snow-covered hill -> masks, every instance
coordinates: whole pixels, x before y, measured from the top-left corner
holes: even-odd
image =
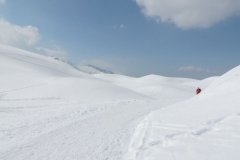
[[[240,86],[240,65],[217,79],[204,91],[198,95],[186,101],[181,102],[150,113],[138,126],[136,129],[129,148],[129,153],[124,159],[151,160],[159,160],[160,157],[165,160],[170,160],[174,159],[181,160],[229,160],[235,160],[239,159],[240,154],[239,150],[240,146],[240,96],[239,92]],[[202,81],[207,83],[210,79]]]
[[[240,104],[238,90],[240,67],[234,69],[221,77],[214,77],[200,81],[192,79],[167,77],[152,75],[136,78],[115,74],[101,74],[89,75],[78,70],[71,65],[58,60],[0,44],[0,160],[24,160],[45,159],[72,160],[77,159],[96,160],[145,159],[181,159],[185,160],[190,159],[224,159],[237,160],[239,156],[238,150],[239,146]],[[198,86],[204,90],[200,95],[195,96],[195,90]]]
[[[105,80],[105,81],[134,91],[152,98],[166,100],[187,99],[193,96],[197,87],[201,87],[203,89],[208,85],[212,83],[215,79],[212,79],[208,81],[201,81],[192,79],[184,78],[166,77],[155,75],[150,75],[138,78],[130,77],[122,75],[112,75],[100,74],[96,74],[95,77]]]
[[[0,48],[1,51],[0,56],[0,72],[1,76],[0,83],[5,85],[0,85],[0,93],[7,93],[5,97],[27,98],[38,97],[50,97],[54,94],[56,97],[60,96],[63,98],[67,98],[75,100],[81,99],[81,101],[91,101],[94,96],[94,100],[97,101],[109,100],[122,97],[122,99],[135,98],[137,99],[145,97],[128,89],[106,83],[95,78],[89,75],[84,73],[77,70],[71,66],[61,61],[53,59],[52,57],[46,57],[28,52],[18,49],[1,45]],[[103,90],[99,90],[99,88],[104,88]],[[124,93],[121,95],[119,94]]]
[[[186,99],[186,97],[162,101],[160,102],[149,94],[144,94],[137,92],[132,88],[127,88],[81,72],[68,64],[50,57],[46,57],[36,54],[8,46],[0,45],[0,115],[1,119],[0,124],[0,160],[29,159],[89,159],[93,160],[112,159],[122,159],[125,153],[134,129],[144,115],[151,111],[176,102]]]

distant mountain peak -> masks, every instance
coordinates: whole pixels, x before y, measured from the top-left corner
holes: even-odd
[[[89,64],[85,66],[91,67],[103,73],[108,74],[115,74],[115,73],[109,70],[98,67],[94,66],[90,64]]]
[[[78,70],[79,70],[77,66],[72,62],[70,60],[64,59],[60,59],[56,57],[51,57],[54,58],[56,60],[62,61],[63,62]]]
[[[88,64],[84,66],[78,66],[78,69],[83,72],[90,74],[116,74],[116,73],[110,70],[101,68],[102,67],[98,67],[90,64]]]

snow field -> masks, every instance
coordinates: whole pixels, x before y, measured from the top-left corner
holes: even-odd
[[[213,77],[201,81],[183,78],[172,78],[153,75],[137,78],[114,74],[104,74],[88,75],[63,62],[50,57],[46,57],[8,46],[0,45],[0,160],[19,160],[52,159],[65,160],[81,159],[88,160],[109,160],[132,159],[136,160],[167,159],[189,160],[196,159],[229,159],[234,160],[238,157],[240,122],[240,104],[238,90],[240,67],[234,69],[221,77]],[[204,90],[200,95],[195,96],[195,87],[200,87]]]

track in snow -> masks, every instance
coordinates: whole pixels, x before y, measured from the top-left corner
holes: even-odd
[[[0,132],[5,139],[0,139],[1,144],[7,146],[3,149],[0,149],[0,159],[6,160],[23,159],[81,159],[98,160],[109,159],[113,160],[122,159],[127,149],[131,137],[135,128],[145,115],[152,111],[170,104],[170,101],[162,102],[162,106],[160,106],[158,101],[120,101],[116,101],[100,104],[89,104],[78,102],[73,102],[57,98],[47,98],[43,99],[39,98],[27,99],[5,99],[2,97],[0,101],[10,104],[11,102],[14,106],[21,100],[21,105],[26,104],[26,106],[15,108],[0,107],[0,113],[6,113],[10,115],[21,115],[25,117],[19,117],[9,126],[1,126],[2,130]],[[36,101],[38,105],[35,105],[30,103]],[[47,105],[49,103],[52,105]]]

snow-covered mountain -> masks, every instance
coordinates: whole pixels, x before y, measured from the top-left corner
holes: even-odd
[[[107,69],[104,69],[99,67],[93,66],[95,65],[87,64],[89,65],[79,66],[78,65],[78,69],[83,72],[90,74],[114,74],[116,73]]]
[[[69,65],[78,70],[79,70],[76,64],[75,64],[69,60],[67,59],[60,59],[56,57],[54,57],[50,56],[55,60],[61,61]]]
[[[63,62],[68,64],[74,68],[78,70],[79,70],[76,64],[75,64],[69,60],[62,60]]]
[[[238,160],[240,156],[239,150],[240,146],[240,100],[239,96],[240,82],[240,66],[219,77],[214,77],[203,80],[198,80],[183,78],[174,78],[152,75],[137,78],[116,74],[97,74],[91,75],[80,71],[68,63],[58,60],[0,44],[0,159],[4,160],[65,159],[76,160],[80,159],[101,160],[109,159],[114,160],[124,159],[129,160],[141,160],[158,159],[170,160],[174,159],[183,160],[226,160]],[[203,92],[196,96],[195,91],[197,87],[203,88]]]

